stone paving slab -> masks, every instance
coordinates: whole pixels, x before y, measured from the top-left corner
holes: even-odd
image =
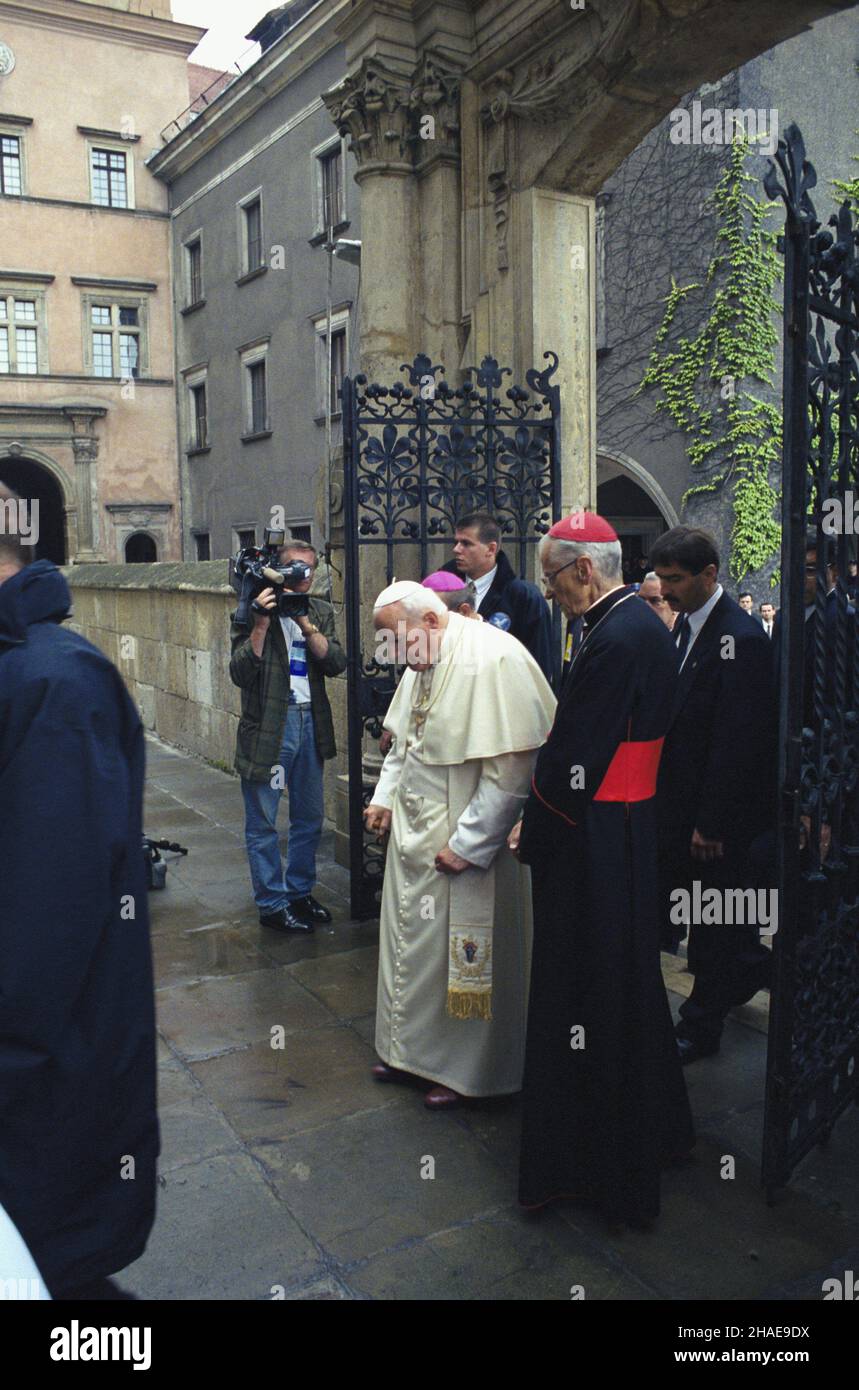
[[[269,968],[270,963],[246,933],[232,925],[211,923],[191,929],[184,929],[178,934],[160,934],[153,936],[153,954],[157,985],[161,987],[177,985],[215,976],[233,976],[246,973],[251,970]],[[208,916],[210,911],[207,905],[204,916]]]
[[[334,1019],[331,1012],[312,994],[281,968],[256,971],[243,975],[202,980],[158,992],[158,1026],[177,1054],[187,1060],[195,1061],[263,1041],[270,1042],[273,1030],[282,1029],[284,1038],[290,1034],[330,1025]],[[282,1036],[275,1032],[275,1042]]]
[[[656,1295],[597,1251],[587,1250],[573,1232],[557,1219],[542,1221],[539,1227],[528,1223],[531,1219],[515,1211],[503,1210],[467,1224],[433,1234],[425,1240],[376,1257],[343,1275],[350,1287],[367,1298],[391,1300],[561,1300],[654,1300]]]
[[[302,1225],[340,1262],[349,1262],[433,1233],[511,1201],[510,1180],[501,1168],[450,1116],[426,1111],[420,1091],[376,1086],[384,1101],[380,1108],[351,1116],[280,1143],[253,1147],[272,1179],[273,1185]]]
[[[192,1064],[193,1073],[245,1143],[249,1145],[286,1138],[363,1110],[375,1108],[384,1103],[383,1090],[369,1076],[375,1053],[347,1027],[330,1027],[289,1035],[284,1050],[275,1050],[266,1042],[256,1044],[247,1049]]]
[[[144,1255],[122,1273],[122,1285],[142,1298],[258,1300],[272,1298],[272,1287],[298,1288],[327,1272],[322,1256],[268,1186],[253,1159],[243,1152],[213,1157],[168,1173],[160,1186],[157,1228]]]
[[[162,1174],[212,1156],[238,1150],[240,1146],[236,1136],[201,1088],[182,1066],[175,1062],[159,1068],[158,1087],[158,1103],[162,1143],[162,1156],[159,1167]]]
[[[348,1019],[375,1009],[377,987],[378,949],[373,945],[314,960],[303,960],[291,968],[291,975],[317,997],[338,1017]]]

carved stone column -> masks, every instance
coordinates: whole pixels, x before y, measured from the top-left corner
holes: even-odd
[[[99,442],[95,434],[95,413],[69,409],[66,413],[71,422],[73,432],[71,441],[74,459],[75,475],[75,492],[77,507],[77,547],[75,553],[69,556],[70,561],[77,563],[103,562],[106,558],[101,551],[98,512],[98,481],[95,467],[99,449]],[[103,409],[97,412],[100,416],[105,413]]]
[[[362,249],[360,322],[361,326],[361,366],[371,380],[386,382],[398,379],[400,364],[414,357],[421,270],[417,194],[410,140],[411,128],[410,87],[408,80],[375,58],[365,58],[356,71],[322,97],[340,134],[347,136],[358,165],[355,177],[361,188]]]
[[[513,368],[517,382],[531,366],[543,367],[543,353],[550,349],[558,354],[561,395],[561,492],[564,511],[594,504],[596,491],[595,199],[530,182],[522,162],[539,144],[547,126],[569,117],[569,104],[576,99],[562,65],[551,59],[528,66],[523,73],[504,69],[492,78],[481,110],[484,229],[480,298],[472,314],[471,356],[488,352]]]
[[[409,100],[412,119],[411,144],[417,178],[420,216],[422,288],[417,349],[444,364],[448,380],[456,380],[463,349],[461,261],[460,72],[442,54],[428,49],[423,53],[413,76]]]

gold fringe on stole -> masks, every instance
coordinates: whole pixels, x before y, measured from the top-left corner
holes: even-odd
[[[447,994],[447,1013],[458,1019],[478,1018],[487,1021],[492,1021],[491,1000],[491,993],[487,991],[478,992],[474,991],[464,991],[449,988]]]

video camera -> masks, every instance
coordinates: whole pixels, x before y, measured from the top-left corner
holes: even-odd
[[[246,547],[239,551],[232,564],[230,581],[240,598],[234,621],[245,626],[249,625],[249,609],[255,614],[296,618],[309,613],[309,594],[291,592],[300,584],[313,576],[312,568],[300,560],[291,560],[282,565],[278,558],[279,550],[289,542],[285,531],[265,528],[263,546]],[[276,608],[268,609],[257,602],[259,594],[267,588],[274,588],[277,600]]]

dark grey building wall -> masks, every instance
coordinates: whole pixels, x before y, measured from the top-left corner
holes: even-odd
[[[316,231],[313,149],[337,134],[323,106],[263,149],[255,149],[343,77],[343,51],[338,46],[274,96],[173,183],[175,281],[178,312],[185,302],[183,242],[199,228],[203,242],[204,306],[188,315],[177,314],[177,352],[182,414],[182,447],[187,446],[189,426],[183,371],[207,362],[210,452],[188,458],[190,504],[185,530],[210,532],[212,559],[227,556],[235,548],[232,528],[256,523],[259,536],[273,506],[283,506],[288,521],[312,518],[325,466],[325,431],[319,417],[315,329],[311,317],[325,312],[327,254],[307,241]],[[267,363],[271,438],[242,443],[244,407],[240,346],[270,335]],[[264,246],[269,270],[244,284],[235,283],[241,274],[238,203],[256,188],[262,188]],[[335,260],[332,281],[333,305],[352,304],[347,339],[351,353],[356,348],[358,268]],[[352,178],[354,160],[346,156],[346,213],[352,224],[342,235],[359,238],[358,190]]]
[[[716,223],[705,202],[725,164],[726,150],[720,146],[676,145],[669,142],[670,120],[663,121],[642,143],[605,184],[605,342],[609,350],[599,355],[597,377],[599,448],[633,459],[659,483],[683,521],[708,526],[719,538],[726,568],[732,520],[729,497],[723,492],[681,505],[685,490],[700,480],[687,463],[687,440],[664,413],[654,414],[655,392],[635,395],[660,323],[672,276],[682,285],[701,280],[713,251]],[[859,75],[859,7],[815,24],[810,31],[778,46],[719,82],[688,96],[683,106],[698,98],[703,106],[776,109],[781,132],[793,121],[802,128],[809,156],[818,171],[818,184],[812,195],[819,217],[825,222],[837,204],[832,179],[853,177],[859,148]],[[770,596],[771,565],[747,581],[757,600]],[[697,332],[702,319],[686,313],[679,318],[680,331]],[[781,355],[778,351],[772,399],[780,403]],[[777,231],[783,223],[783,208],[779,202],[769,223]],[[757,156],[749,168],[763,176],[767,159]],[[780,305],[783,285],[779,281],[773,293]]]

